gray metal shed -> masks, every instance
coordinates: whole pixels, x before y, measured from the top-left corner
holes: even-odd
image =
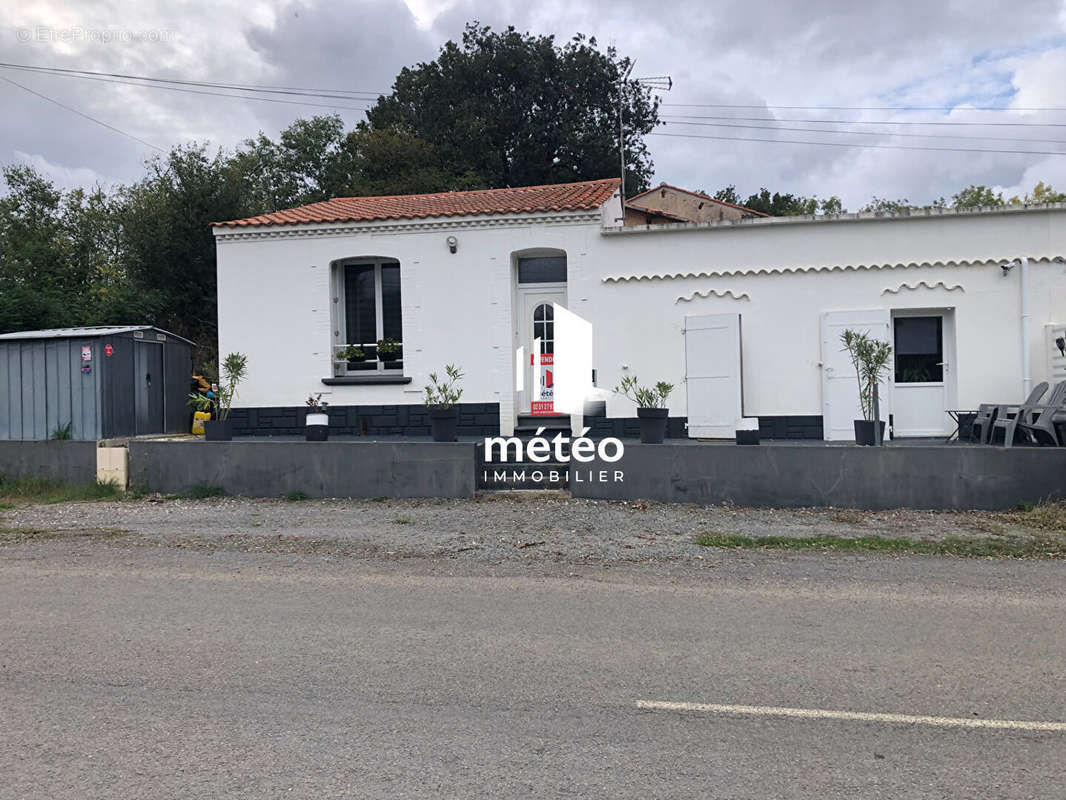
[[[185,404],[190,385],[192,342],[152,326],[101,326],[19,332],[0,335],[0,440],[39,440],[51,438],[54,432],[70,423],[72,439],[93,440],[119,436],[187,432],[191,409]]]

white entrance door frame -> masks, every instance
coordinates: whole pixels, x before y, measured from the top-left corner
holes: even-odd
[[[895,332],[897,319],[911,317],[941,318],[942,380],[914,382],[901,379],[905,376],[896,373],[893,365],[893,428],[895,437],[936,437],[947,436],[953,430],[953,423],[945,411],[956,406],[954,308],[892,309],[893,351],[895,355],[898,349]]]
[[[519,341],[524,349],[527,368],[526,378],[523,382],[524,391],[517,393],[516,406],[523,413],[530,413],[532,401],[537,391],[539,376],[539,372],[529,360],[534,353],[534,334],[533,315],[538,306],[544,304],[550,306],[554,303],[566,308],[567,302],[566,283],[556,284],[544,284],[518,285],[517,290],[517,306],[521,314],[519,322]]]
[[[743,416],[742,381],[741,318],[739,314],[687,315],[684,321],[688,430],[689,438],[734,438],[738,422]]]
[[[890,311],[886,309],[861,310],[823,312],[821,319],[821,346],[823,438],[830,441],[854,441],[854,421],[862,418],[860,407],[856,372],[841,341],[841,334],[848,329],[865,332],[875,338],[890,343]],[[890,375],[878,388],[880,420],[888,421],[893,405]]]

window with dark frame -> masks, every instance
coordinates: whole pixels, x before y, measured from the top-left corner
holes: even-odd
[[[518,259],[518,284],[567,283],[567,260],[565,255],[559,256],[524,257]]]
[[[360,363],[348,362],[347,371],[402,371],[402,327],[400,265],[394,261],[365,261],[344,264],[340,282],[343,288],[341,303],[344,315],[343,328],[345,339],[341,346],[357,344],[365,353],[366,360]],[[390,338],[401,348],[400,359],[386,362],[377,357],[377,341]]]
[[[901,316],[894,319],[894,338],[895,380],[896,384],[913,383],[938,383],[943,381],[943,318],[939,316]]]

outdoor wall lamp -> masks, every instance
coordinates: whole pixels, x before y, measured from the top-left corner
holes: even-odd
[[[453,235],[449,235],[446,240],[446,243],[451,254],[455,254],[457,251],[458,239]]]
[[[1018,265],[1018,261],[1013,261],[1007,263],[1001,264],[1001,268],[1004,276],[1008,276],[1010,272],[1014,267]]]

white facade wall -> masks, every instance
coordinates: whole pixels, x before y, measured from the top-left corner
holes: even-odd
[[[248,377],[241,387],[234,407],[300,406],[310,393],[320,393],[332,405],[418,404],[431,372],[442,372],[445,364],[454,363],[465,372],[463,402],[500,403],[502,419],[511,417],[516,325],[512,316],[514,253],[529,249],[561,250],[568,254],[570,274],[581,279],[590,243],[600,244],[601,212],[502,219],[394,225],[301,226],[296,236],[281,230],[216,230],[218,245],[219,353],[242,352],[248,356]],[[332,377],[331,342],[344,343],[343,334],[334,340],[333,294],[330,284],[330,266],[333,261],[358,257],[383,257],[400,261],[404,374],[413,380],[407,385],[323,385],[322,378]],[[457,253],[451,255],[445,242],[450,235],[458,239]]]
[[[683,321],[686,314],[741,313],[745,415],[821,415],[820,317],[823,312],[868,309],[955,308],[957,356],[953,368],[957,384],[954,408],[974,408],[981,402],[1019,399],[1022,393],[1019,268],[1005,276],[999,265],[1024,255],[1030,258],[1030,354],[1032,383],[1046,379],[1045,324],[1066,321],[1066,264],[1050,260],[1066,255],[1066,210],[799,222],[753,222],[736,225],[657,230],[632,229],[604,234],[582,285],[571,284],[572,309],[593,321],[599,386],[612,387],[623,374],[636,373],[644,383],[663,379],[679,385],[670,403],[672,415],[685,416]],[[608,400],[608,416],[632,416],[632,404],[615,396]]]
[[[804,222],[761,221],[684,228],[603,230],[617,217],[614,200],[598,212],[495,218],[279,228],[218,229],[219,352],[241,351],[249,356],[249,376],[235,405],[242,407],[302,405],[308,394],[320,392],[334,405],[418,404],[429,373],[453,362],[465,371],[464,402],[499,402],[505,431],[514,414],[513,372],[518,323],[515,314],[514,254],[535,249],[562,250],[568,257],[568,308],[592,322],[598,386],[609,389],[625,374],[677,383],[670,415],[686,416],[682,327],[685,314],[741,313],[745,415],[821,415],[820,315],[827,310],[953,308],[955,317],[957,408],[1021,396],[1019,269],[1004,276],[999,264],[1023,256],[1030,257],[1032,383],[1046,379],[1045,324],[1066,322],[1066,266],[1057,260],[1066,254],[1066,209]],[[320,379],[330,376],[333,326],[329,267],[334,260],[364,256],[392,258],[400,261],[406,385],[324,386]],[[608,399],[608,416],[634,416],[632,403],[613,396]],[[458,238],[458,253],[449,253],[445,241],[450,234]]]

